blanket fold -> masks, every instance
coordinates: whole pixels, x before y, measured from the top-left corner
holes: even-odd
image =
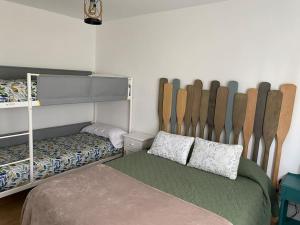
[[[27,198],[23,208],[22,219],[22,225],[129,225],[157,225],[161,224],[166,225],[232,225],[227,220],[216,214],[151,187],[110,167],[101,164],[87,168],[84,168],[51,180],[37,187],[31,191]]]

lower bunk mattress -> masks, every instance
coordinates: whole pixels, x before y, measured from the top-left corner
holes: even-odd
[[[103,159],[116,155],[122,152],[122,149],[116,149],[112,144],[109,139],[86,133],[80,133],[74,135],[52,138],[34,142],[34,179],[37,180],[43,179],[56,174]],[[0,167],[0,192],[2,192],[28,183],[30,179],[30,172],[29,161],[21,163]],[[21,145],[3,148],[0,148],[0,165],[2,165],[25,159],[29,157],[28,144]]]

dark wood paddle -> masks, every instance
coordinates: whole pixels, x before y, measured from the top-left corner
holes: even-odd
[[[253,133],[254,131],[254,143],[253,156],[252,161],[257,162],[258,155],[260,142],[263,132],[263,125],[266,103],[269,90],[270,92],[271,84],[267,82],[261,82],[259,86],[258,92],[258,96],[257,100],[255,117],[254,124]]]
[[[212,140],[212,137],[214,125],[215,107],[216,103],[217,91],[220,86],[220,82],[218,81],[212,81],[210,88],[209,100],[208,111],[207,123],[208,125],[208,140]]]
[[[237,93],[234,98],[233,113],[233,128],[234,140],[234,144],[238,144],[239,138],[239,136],[243,128],[243,127],[245,120],[247,104],[247,94]]]
[[[172,105],[172,84],[168,83],[164,84],[164,90],[163,107],[163,125],[164,123],[163,130],[167,132],[168,132],[168,126],[170,121]]]
[[[272,181],[275,188],[278,184],[278,175],[279,171],[282,148],[284,142],[287,136],[288,132],[290,128],[294,106],[296,91],[297,87],[295,85],[291,84],[285,84],[280,87],[280,91],[281,91],[283,95],[282,102],[281,110],[279,118],[278,127],[276,135],[277,144],[276,146],[275,157],[275,161],[273,171]]]
[[[172,83],[173,87],[172,98],[172,103],[171,120],[171,133],[176,134],[177,118],[176,110],[177,96],[178,91],[180,88],[180,80],[178,79],[174,79]]]
[[[204,133],[207,120],[208,112],[209,93],[209,91],[207,90],[202,90],[201,100],[200,109],[200,114],[199,131],[199,137],[204,139]]]
[[[168,79],[164,78],[161,78],[159,81],[159,87],[158,104],[158,108],[159,124],[159,130],[162,130],[163,128],[163,105],[164,89],[164,84],[168,82]]]
[[[218,88],[216,102],[215,113],[214,124],[215,130],[215,134],[216,142],[220,142],[220,138],[222,131],[224,128],[226,115],[226,111],[228,95],[228,88],[226,87],[222,87],[222,86]]]
[[[182,130],[182,125],[186,109],[187,94],[187,90],[183,89],[179,89],[178,91],[177,98],[177,110],[176,108],[177,116],[177,134],[180,134],[181,136]]]
[[[201,80],[195,80],[194,85],[193,92],[193,96],[192,113],[192,136],[195,137],[196,135],[197,123],[198,125],[200,115],[200,111],[201,97],[203,85]]]
[[[186,111],[184,119],[185,125],[185,135],[188,136],[189,136],[190,132],[189,133],[190,129],[192,116],[192,112],[193,96],[193,87],[192,85],[188,85],[187,88],[187,98]]]
[[[229,144],[230,140],[230,136],[232,131],[233,125],[232,119],[233,117],[233,106],[235,93],[237,92],[238,88],[238,82],[234,81],[230,81],[228,84],[228,91],[229,89],[226,113],[225,128],[225,143]]]
[[[257,101],[257,97],[258,93],[257,89],[253,88],[252,88],[247,91],[247,103],[245,120],[243,128],[243,136],[244,140],[243,149],[243,157],[246,158],[247,158],[248,154],[248,147],[251,136],[253,132],[253,128],[255,115]]]
[[[276,135],[276,134],[278,127],[280,113],[282,101],[282,96],[283,98],[282,92],[278,90],[271,90],[273,91],[269,91],[269,92],[266,105],[265,115],[263,127],[263,136],[265,145],[265,149],[263,155],[263,160],[262,167],[266,172],[267,170],[269,158],[269,153],[271,145]]]

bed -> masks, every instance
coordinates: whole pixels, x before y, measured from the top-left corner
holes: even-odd
[[[89,163],[110,157],[121,153],[123,149],[118,149],[113,146],[109,139],[86,133],[80,133],[67,136],[50,138],[34,142],[34,180],[40,180],[59,173],[88,164]],[[29,170],[30,170],[28,162],[18,163],[18,164],[0,167],[0,192],[8,190],[25,184],[30,181],[29,176],[30,175]],[[22,145],[0,148],[0,165],[4,165],[16,161],[28,158],[28,144],[22,144]]]
[[[122,156],[122,150],[117,148],[111,148],[111,142],[104,138],[98,138],[75,133],[80,133],[76,126],[66,129],[62,127],[63,134],[57,135],[56,132],[60,129],[43,128],[50,130],[41,131],[33,130],[33,121],[34,117],[33,112],[35,106],[43,107],[44,106],[89,103],[94,103],[93,118],[93,123],[97,122],[97,114],[96,105],[98,102],[119,101],[128,101],[131,106],[131,93],[132,79],[124,76],[112,76],[108,75],[94,74],[90,71],[69,70],[38,68],[22,67],[0,66],[0,109],[28,108],[28,129],[21,132],[7,133],[4,130],[0,137],[0,198],[34,187],[45,181],[42,179],[57,174],[59,174],[70,169],[96,161],[102,162],[114,159]],[[9,122],[9,118],[1,117],[5,122]],[[91,141],[85,147],[84,140]],[[129,118],[129,131],[131,127],[131,121]],[[62,138],[50,139],[59,136]],[[29,143],[25,146],[23,143]],[[25,109],[22,112],[26,113]],[[74,127],[76,131],[72,130]],[[13,146],[9,148],[6,146]]]
[[[181,221],[181,225],[199,224],[204,225],[232,225],[269,225],[271,217],[271,204],[273,197],[273,191],[270,180],[258,166],[249,160],[242,159],[237,180],[233,181],[223,177],[185,166],[169,160],[140,151],[101,165],[96,165],[89,168],[81,168],[63,177],[56,178],[35,188],[28,196],[23,209],[22,225],[52,224],[69,225],[86,224],[117,225],[124,224],[128,225],[155,224],[174,225]],[[139,188],[128,186],[128,182],[136,182]],[[156,199],[158,194],[160,199]]]

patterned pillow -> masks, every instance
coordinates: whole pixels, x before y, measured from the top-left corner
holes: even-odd
[[[239,145],[230,145],[213,142],[205,140],[198,138],[196,138],[194,147],[191,158],[188,164],[188,166],[196,168],[219,175],[230,178],[230,179],[235,180],[237,177],[237,173],[241,154],[243,150],[243,146]]]
[[[189,154],[190,149],[194,141],[194,137],[187,137],[179,135],[171,134],[161,131],[160,131],[155,138],[151,148],[147,153],[155,155],[175,161],[181,164],[185,165]]]

